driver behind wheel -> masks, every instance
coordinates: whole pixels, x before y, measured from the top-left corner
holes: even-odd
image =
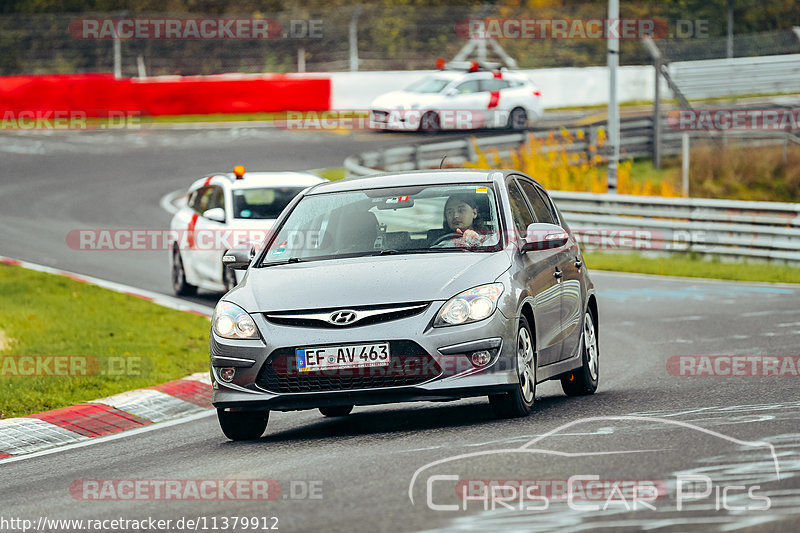
[[[443,215],[443,224],[444,230],[440,236],[451,234],[455,245],[482,246],[487,238],[490,231],[479,212],[477,200],[474,194],[457,194],[449,197],[445,205]]]

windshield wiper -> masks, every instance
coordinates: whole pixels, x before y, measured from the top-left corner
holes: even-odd
[[[293,257],[286,260],[278,261],[262,262],[260,266],[264,267],[278,265],[283,265],[304,262],[307,260],[297,257]]]

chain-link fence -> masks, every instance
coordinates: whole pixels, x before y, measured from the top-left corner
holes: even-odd
[[[204,21],[219,22],[220,15],[124,12],[0,16],[0,75],[76,72],[113,72],[117,55],[122,76],[169,75],[352,70],[408,70],[434,68],[436,57],[451,59],[466,44],[471,34],[460,31],[473,20],[494,21],[499,33],[489,33],[522,68],[577,67],[606,64],[606,40],[581,33],[606,16],[606,6],[603,2],[550,7],[520,8],[487,5],[470,7],[368,6],[290,10],[274,13],[225,14],[225,19],[266,20],[271,28],[269,38],[248,38],[248,34],[217,32],[210,38],[185,31],[193,24],[202,31]],[[630,20],[653,19],[664,54],[673,60],[725,57],[727,46],[724,9],[702,13],[683,13],[674,6],[659,10],[659,6],[623,1],[620,12]],[[797,35],[790,29],[756,34],[734,35],[734,56],[793,53],[800,51]],[[126,35],[120,23],[127,20],[129,29],[142,19],[150,30],[178,20],[180,36]],[[650,64],[650,57],[637,38],[620,41],[621,64]],[[552,27],[563,24],[569,32],[559,36],[513,32],[527,21],[545,21]],[[116,54],[110,28],[121,33]]]

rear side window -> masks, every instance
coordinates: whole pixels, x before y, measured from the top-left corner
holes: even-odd
[[[508,81],[501,79],[492,78],[491,79],[482,80],[481,87],[483,91],[497,91],[508,88],[510,85]]]
[[[524,180],[518,180],[533,210],[537,222],[543,223],[558,224],[547,201],[543,198],[541,194],[533,184]]]
[[[509,199],[513,218],[516,229],[522,235],[526,234],[528,225],[532,224],[534,220],[528,207],[520,190],[516,185],[514,181],[510,181],[508,185]]]

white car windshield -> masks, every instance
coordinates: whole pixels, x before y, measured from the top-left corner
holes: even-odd
[[[434,77],[427,77],[410,84],[405,90],[406,92],[419,93],[440,93],[452,80]]]
[[[311,195],[302,199],[281,226],[263,258],[262,265],[286,262],[372,255],[453,252],[481,252],[496,251],[500,246],[498,218],[495,195],[491,186],[477,184],[404,187]]]
[[[265,187],[263,188],[253,188],[233,189],[232,194],[234,218],[243,219],[275,219],[282,211],[305,187]]]

